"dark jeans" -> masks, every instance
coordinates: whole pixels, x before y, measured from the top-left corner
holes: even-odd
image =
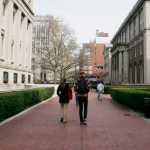
[[[88,98],[86,97],[78,97],[79,107],[79,112],[80,122],[84,122],[82,121],[87,118],[87,110],[88,102]],[[83,104],[84,106],[84,119],[83,116]]]
[[[79,103],[78,100],[77,92],[75,92],[76,104],[77,107]]]

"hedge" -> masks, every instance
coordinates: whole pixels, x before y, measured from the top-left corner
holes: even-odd
[[[49,98],[53,95],[54,91],[54,88],[36,88],[34,89],[19,91],[4,93],[0,93],[0,122],[22,111],[27,108],[44,100]]]
[[[135,110],[145,111],[144,110],[145,101],[144,98],[149,97],[150,97],[150,93],[148,89],[140,89],[136,88],[136,89],[131,88],[129,89],[130,88],[125,89],[124,87],[124,89],[112,88],[110,92],[111,97],[120,103],[121,103]]]

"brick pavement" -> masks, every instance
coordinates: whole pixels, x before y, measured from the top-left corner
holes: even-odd
[[[79,119],[78,106],[75,106],[75,100],[73,99],[69,104],[67,113],[68,123],[66,124],[60,123],[60,106],[58,102],[58,97],[54,98],[47,102],[42,104],[9,122],[1,126],[0,127],[0,150],[150,150],[150,123],[137,116],[132,112],[113,101],[109,95],[103,95],[103,100],[98,102],[97,98],[97,94],[95,90],[89,93],[88,117],[87,120],[88,126],[80,126],[79,123],[80,123]],[[131,116],[124,116],[124,114],[131,114]]]

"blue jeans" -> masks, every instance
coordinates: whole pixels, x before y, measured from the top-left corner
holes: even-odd
[[[77,105],[79,105],[77,93],[75,92],[76,104]]]
[[[98,99],[102,99],[102,91],[98,91]]]

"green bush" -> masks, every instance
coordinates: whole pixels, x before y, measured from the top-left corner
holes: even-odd
[[[141,89],[135,88],[137,89],[131,88],[124,88],[120,89],[116,88],[112,88],[110,92],[111,96],[114,99],[120,103],[121,103],[135,110],[145,111],[144,110],[144,105],[145,101],[144,98],[149,97],[150,97],[150,94],[149,90],[145,89]]]
[[[33,83],[36,84],[41,84],[43,82],[40,80],[33,80]]]
[[[11,92],[7,93],[0,93],[0,122],[22,111],[27,108],[44,100],[49,98],[53,95],[54,91],[54,88],[35,88],[35,89],[20,91]]]

